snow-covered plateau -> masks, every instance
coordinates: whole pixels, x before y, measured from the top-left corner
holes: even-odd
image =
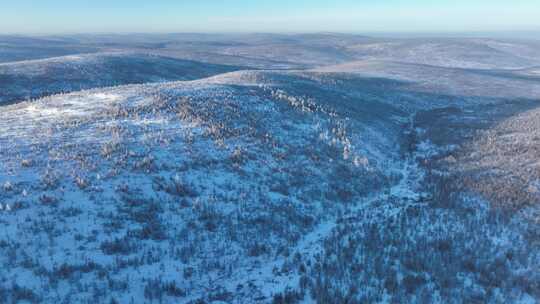
[[[6,48],[0,67],[0,303],[535,303],[540,301],[540,81],[540,45],[538,41],[468,38],[397,39],[335,34],[284,35],[158,34],[145,36],[81,35],[48,41],[63,57],[50,57],[46,36],[35,41],[0,36],[0,53]]]

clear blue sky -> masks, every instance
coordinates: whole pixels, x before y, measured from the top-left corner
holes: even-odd
[[[64,33],[87,32],[275,32],[338,31],[348,32],[455,31],[540,30],[540,0],[378,0],[374,1],[358,0],[152,0],[0,0],[0,33]]]

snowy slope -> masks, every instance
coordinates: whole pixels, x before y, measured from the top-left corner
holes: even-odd
[[[534,211],[527,209],[526,216],[535,221],[539,221],[537,208],[540,204],[540,153],[540,113],[539,109],[533,109],[507,119],[499,124],[479,134],[475,141],[471,142],[459,157],[459,170],[463,171],[463,176],[468,176],[472,187],[487,197],[494,203],[510,209],[528,207],[532,206]]]

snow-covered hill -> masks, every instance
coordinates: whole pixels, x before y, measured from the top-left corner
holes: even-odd
[[[0,64],[0,103],[10,103],[64,92],[68,92],[99,87],[103,87],[127,84],[170,81],[175,80],[193,80],[240,69],[238,67],[210,64],[145,54],[117,52],[113,53],[105,53],[85,54]]]
[[[35,296],[48,301],[73,295],[72,301],[87,299],[91,293],[103,300],[112,296],[120,300],[151,298],[167,289],[166,297],[185,299],[213,297],[240,301],[266,299],[296,281],[285,276],[277,281],[273,274],[306,233],[313,233],[328,223],[342,208],[388,185],[395,178],[380,170],[399,154],[387,141],[398,132],[401,120],[387,120],[388,138],[378,136],[377,131],[361,127],[345,102],[334,104],[319,98],[323,103],[270,86],[239,85],[239,75],[229,74],[233,85],[208,81],[125,87],[72,94],[4,107],[0,115],[3,201],[11,210],[2,213],[4,250],[16,250],[19,257],[29,256],[44,273],[34,275],[33,268],[21,268],[20,260],[5,260],[4,278],[36,291]],[[96,289],[107,288],[101,297],[90,286],[99,280],[99,274],[114,270],[118,275],[106,274],[125,289],[113,291],[101,283]],[[64,279],[80,281],[81,289],[75,285],[52,292],[38,293],[45,285],[62,284]],[[291,82],[287,89],[297,90],[304,80],[288,76],[270,75],[277,82]],[[305,88],[317,90],[316,84],[306,80]],[[34,237],[13,239],[14,235],[29,234]],[[367,157],[371,154],[378,155],[384,163]],[[50,247],[54,252],[41,251]]]
[[[521,68],[540,63],[540,57],[537,51],[540,44],[534,41],[513,41],[489,39],[479,39],[423,38],[421,39],[399,39],[371,42],[348,46],[347,50],[361,59],[376,59],[456,68],[496,69],[503,68]]]

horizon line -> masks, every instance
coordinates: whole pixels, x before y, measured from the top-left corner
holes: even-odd
[[[28,36],[26,37],[47,36],[78,35],[166,35],[183,34],[187,35],[192,34],[225,35],[237,34],[250,35],[264,34],[287,35],[317,34],[350,35],[360,35],[381,34],[385,35],[418,34],[422,35],[427,34],[441,34],[445,35],[466,34],[497,34],[502,33],[506,34],[515,33],[540,33],[540,28],[530,28],[528,29],[506,29],[484,30],[376,30],[360,31],[356,30],[346,31],[333,30],[325,31],[267,31],[263,30],[253,31],[234,30],[220,31],[199,31],[193,30],[179,31],[175,30],[151,31],[142,31],[138,30],[130,31],[113,31],[61,31],[39,32],[0,32],[0,36]]]

